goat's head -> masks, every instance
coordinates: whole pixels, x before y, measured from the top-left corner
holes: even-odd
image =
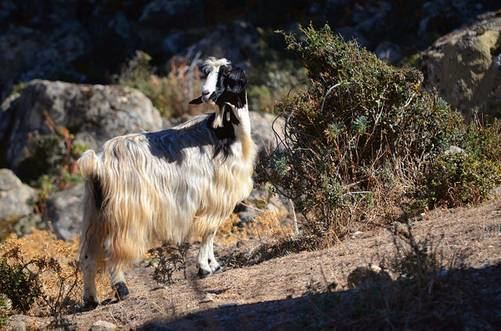
[[[218,59],[211,57],[205,61],[201,71],[207,76],[202,87],[202,95],[199,97],[191,101],[190,104],[199,104],[205,102],[213,102],[221,107],[227,102],[234,104],[238,107],[242,107],[246,103],[245,96],[245,90],[247,82],[247,79],[244,71],[237,67],[232,67],[229,61],[226,58]]]

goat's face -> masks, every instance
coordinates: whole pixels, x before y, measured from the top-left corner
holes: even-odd
[[[244,91],[247,82],[245,74],[240,68],[232,68],[229,61],[225,59],[220,59],[210,58],[205,61],[202,67],[202,71],[206,77],[204,84],[202,86],[202,95],[199,97],[191,101],[190,104],[197,104],[211,102],[217,103],[218,99],[224,92],[235,93],[240,93]]]

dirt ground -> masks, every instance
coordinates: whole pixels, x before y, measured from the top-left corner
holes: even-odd
[[[390,231],[381,228],[365,232],[357,232],[330,248],[311,252],[303,252],[269,260],[254,266],[230,269],[201,280],[195,277],[194,257],[196,246],[189,251],[188,279],[179,278],[173,285],[159,286],[151,277],[154,268],[144,263],[127,272],[127,278],[131,295],[126,301],[118,302],[112,300],[88,312],[81,312],[68,316],[72,328],[87,329],[95,322],[101,320],[110,322],[123,329],[167,330],[172,329],[286,329],[304,327],[334,328],[336,323],[316,306],[315,295],[307,295],[314,288],[330,288],[337,292],[349,293],[348,276],[358,267],[377,265],[385,258],[393,254],[395,249]],[[438,209],[424,214],[413,223],[414,234],[419,238],[433,238],[440,246],[446,257],[450,258],[458,252],[466,252],[467,277],[473,282],[483,282],[488,286],[486,293],[492,296],[494,303],[501,307],[501,200],[499,197],[478,207],[447,210]],[[29,329],[46,328],[51,319],[17,315],[10,318],[10,327],[22,320]],[[499,308],[494,319],[501,327],[501,316]],[[107,292],[101,300],[112,299],[112,292]],[[220,246],[218,250],[222,255],[229,246]],[[253,247],[244,243],[239,247]],[[313,318],[316,324],[308,324]]]

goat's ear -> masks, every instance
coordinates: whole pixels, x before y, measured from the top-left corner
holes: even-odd
[[[235,66],[228,74],[226,80],[226,90],[230,92],[238,94],[238,93],[242,93],[245,89],[247,84],[247,78],[245,73],[243,69],[236,67]]]
[[[202,96],[199,97],[194,99],[189,102],[189,104],[199,104],[203,103],[202,98]]]

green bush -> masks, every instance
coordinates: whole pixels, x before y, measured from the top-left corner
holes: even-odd
[[[283,100],[276,109],[288,119],[285,135],[285,148],[271,156],[267,167],[268,177],[284,194],[292,199],[308,220],[305,226],[306,235],[313,234],[327,239],[341,236],[350,230],[351,221],[375,222],[382,218],[390,219],[398,214],[398,207],[415,189],[425,172],[427,164],[446,149],[455,136],[462,136],[463,119],[440,98],[423,90],[421,86],[422,74],[414,69],[397,69],[382,62],[373,54],[333,34],[328,26],[317,31],[312,26],[300,29],[305,34],[300,39],[290,34],[285,35],[288,48],[298,55],[307,71],[310,83],[306,90]]]
[[[426,178],[426,184],[428,192],[428,199],[431,206],[442,205],[453,207],[474,203],[478,203],[484,200],[488,195],[490,191],[500,179],[498,170],[495,162],[488,160],[481,160],[473,155],[464,152],[446,154],[439,156],[431,165]]]

